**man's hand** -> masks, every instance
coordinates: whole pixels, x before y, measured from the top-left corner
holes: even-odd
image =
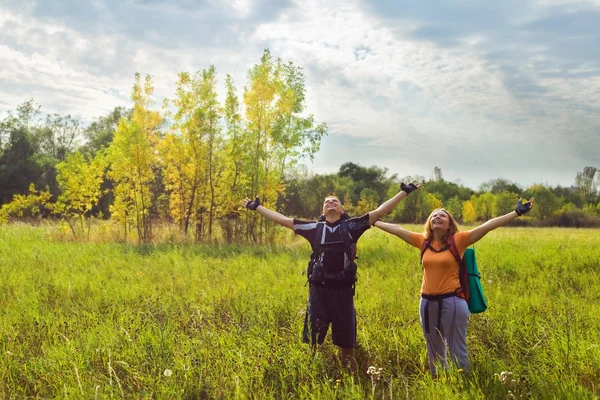
[[[521,197],[518,201],[514,210],[517,214],[519,216],[521,216],[529,211],[532,207],[534,202],[534,198],[531,198],[528,202],[524,203],[522,203],[522,199]]]
[[[251,200],[247,198],[242,201],[243,206],[251,210],[256,210],[257,208],[260,204],[259,196],[256,196],[255,200]]]
[[[407,185],[405,185],[402,181],[401,186],[401,190],[407,193],[407,195],[416,190],[419,188],[419,185],[414,183],[410,183]]]

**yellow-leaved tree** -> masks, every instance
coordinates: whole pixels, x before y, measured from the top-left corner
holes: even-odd
[[[220,124],[222,109],[217,98],[216,81],[216,69],[212,66],[193,75],[186,72],[180,73],[177,83],[176,97],[172,102],[177,108],[172,132],[166,135],[160,146],[163,161],[165,185],[169,193],[169,213],[187,235],[190,224],[195,223],[197,240],[202,240],[206,237],[209,241],[213,240],[215,219],[221,216],[223,212],[221,199],[226,191],[221,190],[224,170],[222,129]]]
[[[475,207],[473,203],[473,200],[468,200],[463,203],[462,212],[462,218],[464,223],[470,224],[476,222],[477,218],[477,215]]]
[[[0,224],[9,222],[12,219],[26,219],[41,218],[44,213],[49,214],[52,208],[52,204],[50,204],[51,195],[48,188],[44,191],[39,191],[35,189],[35,186],[32,182],[29,186],[29,195],[14,194],[11,202],[3,205],[0,209]]]
[[[249,84],[244,91],[244,98],[246,122],[246,129],[250,146],[247,171],[249,182],[249,196],[260,195],[262,203],[268,208],[275,208],[278,197],[284,190],[283,179],[286,168],[292,165],[302,157],[312,158],[319,148],[321,139],[326,133],[326,127],[324,123],[315,126],[313,115],[303,116],[305,105],[305,93],[304,76],[301,69],[290,62],[286,64],[280,59],[273,60],[269,50],[265,50],[260,62],[248,71]],[[261,241],[267,227],[265,219],[252,214],[249,218],[246,237]]]
[[[490,219],[494,215],[496,203],[495,195],[489,192],[485,192],[477,197],[476,198],[474,194],[471,199],[475,207],[476,212],[478,220],[486,221]]]
[[[240,217],[240,200],[245,197],[253,195],[250,189],[250,166],[249,159],[251,151],[250,132],[246,130],[242,117],[240,103],[232,77],[228,74],[225,81],[226,89],[226,96],[224,110],[225,140],[223,146],[223,162],[226,167],[223,172],[222,185],[219,190],[224,194],[221,203],[223,216],[221,222],[221,226],[225,240],[229,242],[242,240],[246,225]],[[249,214],[245,213],[246,220]]]
[[[88,161],[82,153],[76,152],[67,156],[65,160],[56,166],[58,186],[61,192],[54,206],[54,212],[62,217],[68,224],[75,238],[78,237],[76,230],[81,231],[80,238],[86,232],[89,239],[91,217],[90,213],[103,193],[101,187],[104,180],[104,175],[106,167],[106,159],[103,151],[98,151],[93,159]],[[71,220],[73,218],[79,221],[79,226],[77,230]],[[87,231],[86,228],[86,218],[87,220]]]
[[[151,187],[156,177],[154,166],[158,163],[157,150],[159,131],[163,119],[159,111],[151,110],[154,88],[151,77],[147,75],[143,83],[139,73],[135,73],[135,81],[131,97],[134,104],[131,116],[120,120],[107,154],[110,166],[108,174],[115,184],[114,189],[114,202],[110,209],[112,219],[123,226],[126,241],[131,225],[135,227],[138,241],[146,243],[152,240],[152,224],[150,213],[153,197]]]

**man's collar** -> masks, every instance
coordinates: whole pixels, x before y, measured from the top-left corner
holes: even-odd
[[[329,226],[334,226],[338,224],[339,224],[342,219],[340,218],[339,217],[336,221],[332,222],[326,220],[326,224]]]

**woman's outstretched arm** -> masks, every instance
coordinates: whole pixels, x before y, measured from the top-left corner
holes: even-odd
[[[470,231],[470,244],[474,244],[481,239],[488,233],[493,230],[504,225],[529,211],[532,207],[534,202],[534,198],[532,198],[527,202],[522,204],[522,199],[518,200],[515,210],[502,216],[494,218],[475,228]]]
[[[376,221],[373,225],[382,230],[389,233],[397,236],[409,244],[412,244],[411,239],[411,232],[405,229],[400,226],[395,224],[387,223],[380,221]]]

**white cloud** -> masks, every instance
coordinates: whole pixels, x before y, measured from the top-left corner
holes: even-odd
[[[496,75],[487,71],[482,62],[469,52],[440,49],[431,44],[418,43],[398,38],[393,31],[381,25],[375,18],[364,15],[357,5],[330,3],[330,9],[319,9],[319,2],[309,1],[300,9],[291,10],[278,21],[260,26],[256,34],[259,39],[270,42],[276,53],[309,65],[319,74],[325,73],[324,81],[320,81],[318,76],[310,76],[317,84],[309,88],[309,101],[318,103],[319,117],[328,120],[348,120],[340,125],[346,134],[363,137],[372,137],[380,141],[402,142],[403,138],[398,136],[398,126],[407,125],[410,133],[431,134],[442,126],[455,125],[455,129],[443,132],[451,137],[461,135],[464,119],[469,117],[469,124],[476,124],[479,116],[491,113],[504,115],[514,111],[511,98]]]
[[[239,18],[243,18],[247,17],[251,13],[253,6],[253,2],[250,0],[233,0],[229,3],[232,10],[233,9],[237,13],[239,14],[237,14]]]

